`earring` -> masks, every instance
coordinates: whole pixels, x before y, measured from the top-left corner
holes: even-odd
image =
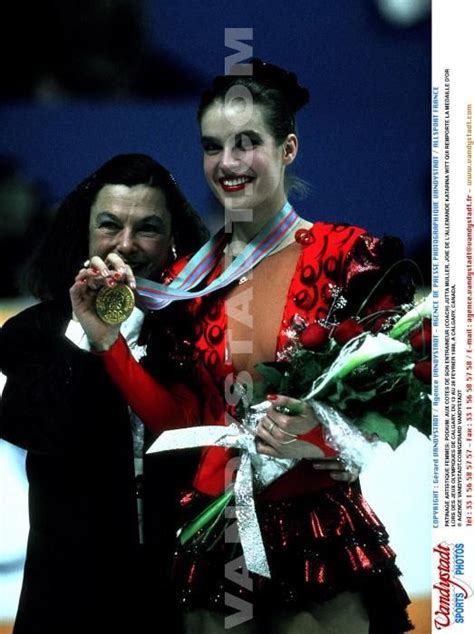
[[[177,252],[177,250],[175,244],[172,244],[171,249],[170,248],[173,261],[176,261],[178,257]]]

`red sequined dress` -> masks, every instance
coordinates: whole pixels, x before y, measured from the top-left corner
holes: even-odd
[[[246,327],[257,333],[254,349],[243,353],[240,371],[248,369],[254,361],[284,358],[291,341],[291,330],[296,321],[308,323],[325,318],[339,292],[346,300],[341,313],[353,314],[379,279],[400,256],[401,243],[393,238],[378,239],[353,226],[318,222],[309,229],[298,231],[296,243],[263,261],[254,273],[253,292],[249,297],[246,283],[187,303],[186,308],[192,318],[193,365],[200,385],[201,401],[184,386],[160,387],[131,359],[124,342],[119,340],[103,357],[107,369],[143,421],[157,432],[167,428],[198,424],[223,424],[225,412],[235,413],[224,397],[229,388],[229,378],[240,372],[235,366],[236,353],[245,338]],[[252,603],[256,615],[275,605],[303,608],[310,603],[324,601],[343,591],[359,591],[365,600],[371,623],[371,634],[399,634],[412,628],[405,612],[409,600],[403,588],[384,526],[361,495],[359,483],[349,484],[336,482],[325,473],[314,469],[309,461],[301,460],[296,466],[266,488],[257,501],[257,511],[272,575],[271,579],[255,576],[251,591],[225,577],[225,564],[242,556],[239,544],[225,541],[222,524],[217,525],[204,544],[178,547],[174,567],[180,601],[188,608],[205,608],[225,611],[225,592]],[[182,497],[183,522],[194,517],[216,496],[224,491],[225,469],[233,450],[217,447],[203,448],[201,461],[194,480],[194,490]],[[397,274],[384,276],[383,290],[372,300],[379,306],[396,305],[408,299],[413,289],[410,281]],[[259,347],[259,338],[268,340],[268,330],[272,341],[270,358],[268,344]],[[221,272],[220,264],[210,275],[208,283]],[[229,340],[232,334],[233,352],[229,356]],[[248,319],[251,300],[253,320]],[[272,325],[276,330],[276,346]],[[239,330],[238,321],[245,326]]]

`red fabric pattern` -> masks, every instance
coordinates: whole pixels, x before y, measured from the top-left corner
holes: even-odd
[[[194,425],[200,420],[200,405],[197,397],[186,385],[174,384],[168,389],[157,383],[135,360],[122,336],[120,336],[112,347],[107,351],[99,353],[107,371],[116,384],[120,386],[126,395],[127,401],[132,409],[147,426],[151,430],[157,434],[167,429],[179,428]],[[138,390],[133,386],[139,386]]]
[[[163,387],[158,385],[133,359],[122,339],[102,356],[107,369],[126,397],[131,406],[153,432],[159,433],[165,429],[188,426],[194,424],[225,424],[226,416],[234,414],[234,406],[225,402],[225,380],[234,375],[232,365],[227,362],[225,356],[227,323],[224,298],[218,293],[211,296],[198,298],[186,304],[194,320],[194,339],[198,354],[196,370],[202,388],[199,396],[203,401],[200,406],[197,396],[184,386]],[[311,323],[325,318],[333,301],[335,288],[346,288],[360,273],[377,271],[377,239],[366,235],[362,229],[348,225],[317,222],[305,235],[305,240],[300,239],[301,253],[289,287],[283,315],[276,342],[275,359],[289,342],[287,331],[295,317]],[[304,494],[335,484],[326,473],[314,470],[306,461],[302,461],[268,488],[264,497],[275,500]],[[225,468],[233,452],[224,448],[211,447],[203,449],[202,458],[194,483],[197,490],[212,496],[219,495],[225,488]],[[333,450],[326,446],[317,432],[308,435],[305,439],[325,449],[327,455],[334,455]],[[222,268],[218,265],[208,278],[207,284],[220,274]],[[185,263],[179,262],[167,279],[171,279]],[[353,246],[357,244],[357,261],[350,256]],[[140,391],[133,390],[138,380]]]
[[[287,330],[296,314],[311,322],[325,317],[333,300],[332,287],[343,285],[347,256],[354,242],[364,233],[363,229],[347,225],[324,223],[316,223],[310,230],[305,232],[305,240],[299,240],[302,250],[287,295],[284,312],[276,343],[275,357],[288,342]],[[197,345],[202,363],[212,377],[223,400],[225,376],[233,373],[232,367],[225,363],[225,341],[226,323],[225,304],[222,298],[212,298],[194,302],[191,308],[196,319]],[[263,497],[270,499],[280,499],[299,495],[335,484],[328,474],[317,472],[303,460],[298,466],[280,478],[268,488]],[[225,467],[232,453],[220,448],[210,447],[205,450],[194,484],[198,490],[209,495],[218,495],[225,489]],[[324,450],[327,456],[335,455],[333,449],[327,446],[319,435],[309,434],[308,440]]]
[[[226,592],[237,592],[240,600],[251,602],[255,609],[254,617],[258,619],[271,612],[276,605],[294,609],[306,609],[309,603],[325,601],[344,591],[358,591],[366,598],[371,621],[371,634],[398,634],[413,629],[404,611],[409,599],[398,579],[399,572],[395,564],[395,555],[388,543],[388,536],[380,520],[355,488],[337,484],[316,494],[286,500],[257,502],[257,511],[272,575],[271,579],[252,574],[252,588],[237,586],[222,572],[225,562],[236,561],[241,554],[240,544],[222,539],[223,527],[221,522],[213,528],[205,541],[213,547],[189,545],[178,547],[174,573],[178,581],[178,599],[185,609],[208,609],[229,614],[232,610],[225,605]],[[195,517],[209,503],[209,499],[195,492],[181,501],[188,517]],[[226,521],[226,530],[231,530],[233,517]]]

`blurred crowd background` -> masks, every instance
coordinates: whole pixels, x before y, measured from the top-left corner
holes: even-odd
[[[310,103],[299,115],[301,149],[294,172],[310,185],[306,198],[292,201],[300,214],[309,219],[335,220],[358,224],[378,235],[397,235],[406,243],[407,255],[419,262],[421,285],[430,286],[430,134],[431,33],[430,0],[293,0],[250,1],[202,0],[44,0],[40,3],[9,3],[2,10],[0,114],[0,322],[33,300],[24,295],[21,283],[23,270],[32,251],[43,235],[61,198],[89,172],[116,153],[137,151],[150,154],[170,168],[189,199],[213,230],[223,222],[202,176],[196,109],[200,92],[214,75],[224,72],[225,58],[236,51],[225,47],[226,28],[254,29],[246,42],[253,55],[295,71],[312,96]],[[374,506],[388,525],[410,568],[406,576],[416,596],[429,595],[429,459],[429,443],[414,439],[411,454],[395,458],[394,470],[404,461],[403,472],[387,473],[386,462],[375,463],[370,472],[382,472],[392,499],[367,476],[366,488],[375,499]],[[0,621],[10,621],[14,613],[27,528],[26,493],[21,454],[0,441],[0,597]],[[417,519],[402,492],[414,474],[422,495],[417,501]],[[413,571],[409,541],[427,546],[424,556],[418,548],[417,571]],[[415,454],[418,461],[416,475],[410,470]],[[420,477],[420,459],[428,471]],[[2,582],[11,589],[2,592]]]

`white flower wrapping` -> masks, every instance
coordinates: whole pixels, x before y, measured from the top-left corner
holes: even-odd
[[[262,537],[255,509],[255,492],[259,492],[296,465],[299,459],[285,459],[275,458],[257,453],[255,442],[255,430],[271,405],[271,401],[265,401],[247,409],[247,413],[242,423],[225,426],[200,426],[163,432],[147,451],[148,453],[204,446],[221,446],[239,449],[241,453],[241,461],[236,476],[233,488],[237,526],[246,563],[248,570],[266,577],[271,577]],[[348,461],[348,467],[360,467],[367,457],[367,448],[369,444],[358,431],[352,428],[345,417],[332,408],[312,400],[311,404],[317,416],[328,431],[328,443],[340,452],[341,458]]]
[[[245,391],[242,387],[242,402],[244,413],[241,423],[233,423],[227,426],[201,426],[163,432],[149,449],[148,453],[203,446],[220,446],[239,449],[241,454],[240,464],[233,484],[193,521],[186,526],[180,537],[182,544],[200,534],[201,530],[218,518],[233,495],[235,499],[235,514],[245,560],[248,570],[266,577],[271,577],[256,513],[254,495],[263,489],[296,465],[299,459],[287,459],[275,458],[257,453],[255,442],[255,430],[272,403],[268,400],[252,406],[247,402]],[[368,362],[384,357],[389,358],[408,351],[410,347],[398,339],[408,333],[426,317],[431,316],[431,294],[399,319],[388,334],[365,332],[346,343],[341,349],[336,359],[326,371],[315,379],[309,392],[302,400],[310,403],[317,419],[324,428],[324,438],[327,444],[337,452],[339,458],[348,470],[359,469],[366,465],[371,455],[375,443],[368,440],[352,421],[335,407],[324,401],[326,388]]]
[[[256,453],[255,440],[255,429],[271,403],[267,402],[255,410],[249,411],[241,425],[233,423],[228,426],[201,426],[163,432],[147,451],[148,453],[203,446],[220,446],[239,449],[241,453],[241,459],[233,487],[233,494],[235,498],[235,512],[240,539],[248,570],[266,577],[271,577],[255,508],[254,493],[254,485],[259,491],[295,465],[297,460],[276,459]]]

